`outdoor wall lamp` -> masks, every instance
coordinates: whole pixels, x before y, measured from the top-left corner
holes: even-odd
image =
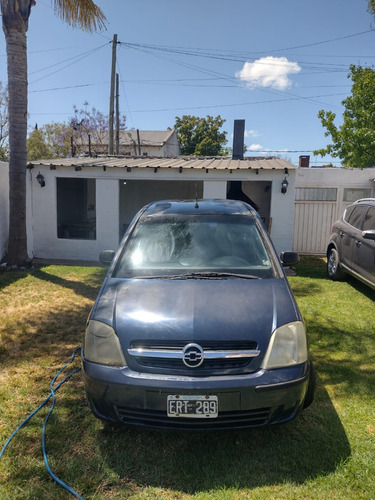
[[[39,172],[37,176],[36,177],[37,182],[39,183],[42,188],[45,187],[46,183],[45,182],[44,176]]]
[[[281,187],[281,192],[282,194],[286,194],[288,187],[289,184],[286,178],[286,176],[282,182]]]

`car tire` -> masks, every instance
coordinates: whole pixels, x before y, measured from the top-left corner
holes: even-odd
[[[341,268],[339,259],[339,255],[336,249],[335,248],[331,248],[328,253],[327,260],[327,274],[329,279],[334,280],[340,280],[344,278],[344,273]]]
[[[310,361],[309,381],[308,386],[308,387],[303,405],[303,409],[305,409],[311,405],[314,400],[316,384],[316,374],[314,366],[312,361]]]

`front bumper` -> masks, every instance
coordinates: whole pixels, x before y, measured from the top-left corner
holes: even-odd
[[[284,422],[294,418],[302,408],[308,386],[309,372],[309,363],[281,369],[267,371],[261,370],[252,374],[229,376],[196,377],[174,376],[135,372],[127,368],[117,368],[100,365],[83,360],[82,371],[86,395],[94,415],[101,419],[137,426],[163,429],[200,430],[229,429],[233,428],[240,429]],[[218,395],[218,418],[171,418],[167,416],[167,396],[172,394],[187,395]]]

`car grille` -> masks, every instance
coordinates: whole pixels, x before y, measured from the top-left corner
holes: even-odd
[[[166,412],[130,408],[119,406],[116,407],[118,417],[122,423],[130,425],[149,426],[154,428],[184,430],[215,430],[236,428],[237,429],[266,425],[269,421],[271,412],[271,408],[262,408],[254,410],[240,411],[228,411],[220,412],[218,417],[214,419],[171,418],[167,417]]]
[[[139,365],[146,368],[177,372],[183,371],[191,375],[197,376],[209,372],[218,372],[223,373],[248,367],[254,357],[258,356],[257,343],[253,341],[223,341],[219,342],[215,341],[200,341],[199,344],[202,348],[208,359],[205,358],[201,365],[197,367],[187,367],[184,363],[181,357],[176,358],[170,357],[158,357],[158,352],[163,351],[167,353],[177,351],[182,352],[183,348],[189,344],[189,341],[169,342],[171,341],[133,341],[129,352]],[[209,359],[209,355],[218,351],[227,352],[236,352],[238,356]],[[142,351],[148,351],[151,356],[142,356]],[[245,353],[254,351],[253,355],[248,355]]]

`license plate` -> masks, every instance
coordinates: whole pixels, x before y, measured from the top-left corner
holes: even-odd
[[[218,397],[214,395],[167,395],[167,413],[168,417],[209,418],[216,418],[218,415]]]

